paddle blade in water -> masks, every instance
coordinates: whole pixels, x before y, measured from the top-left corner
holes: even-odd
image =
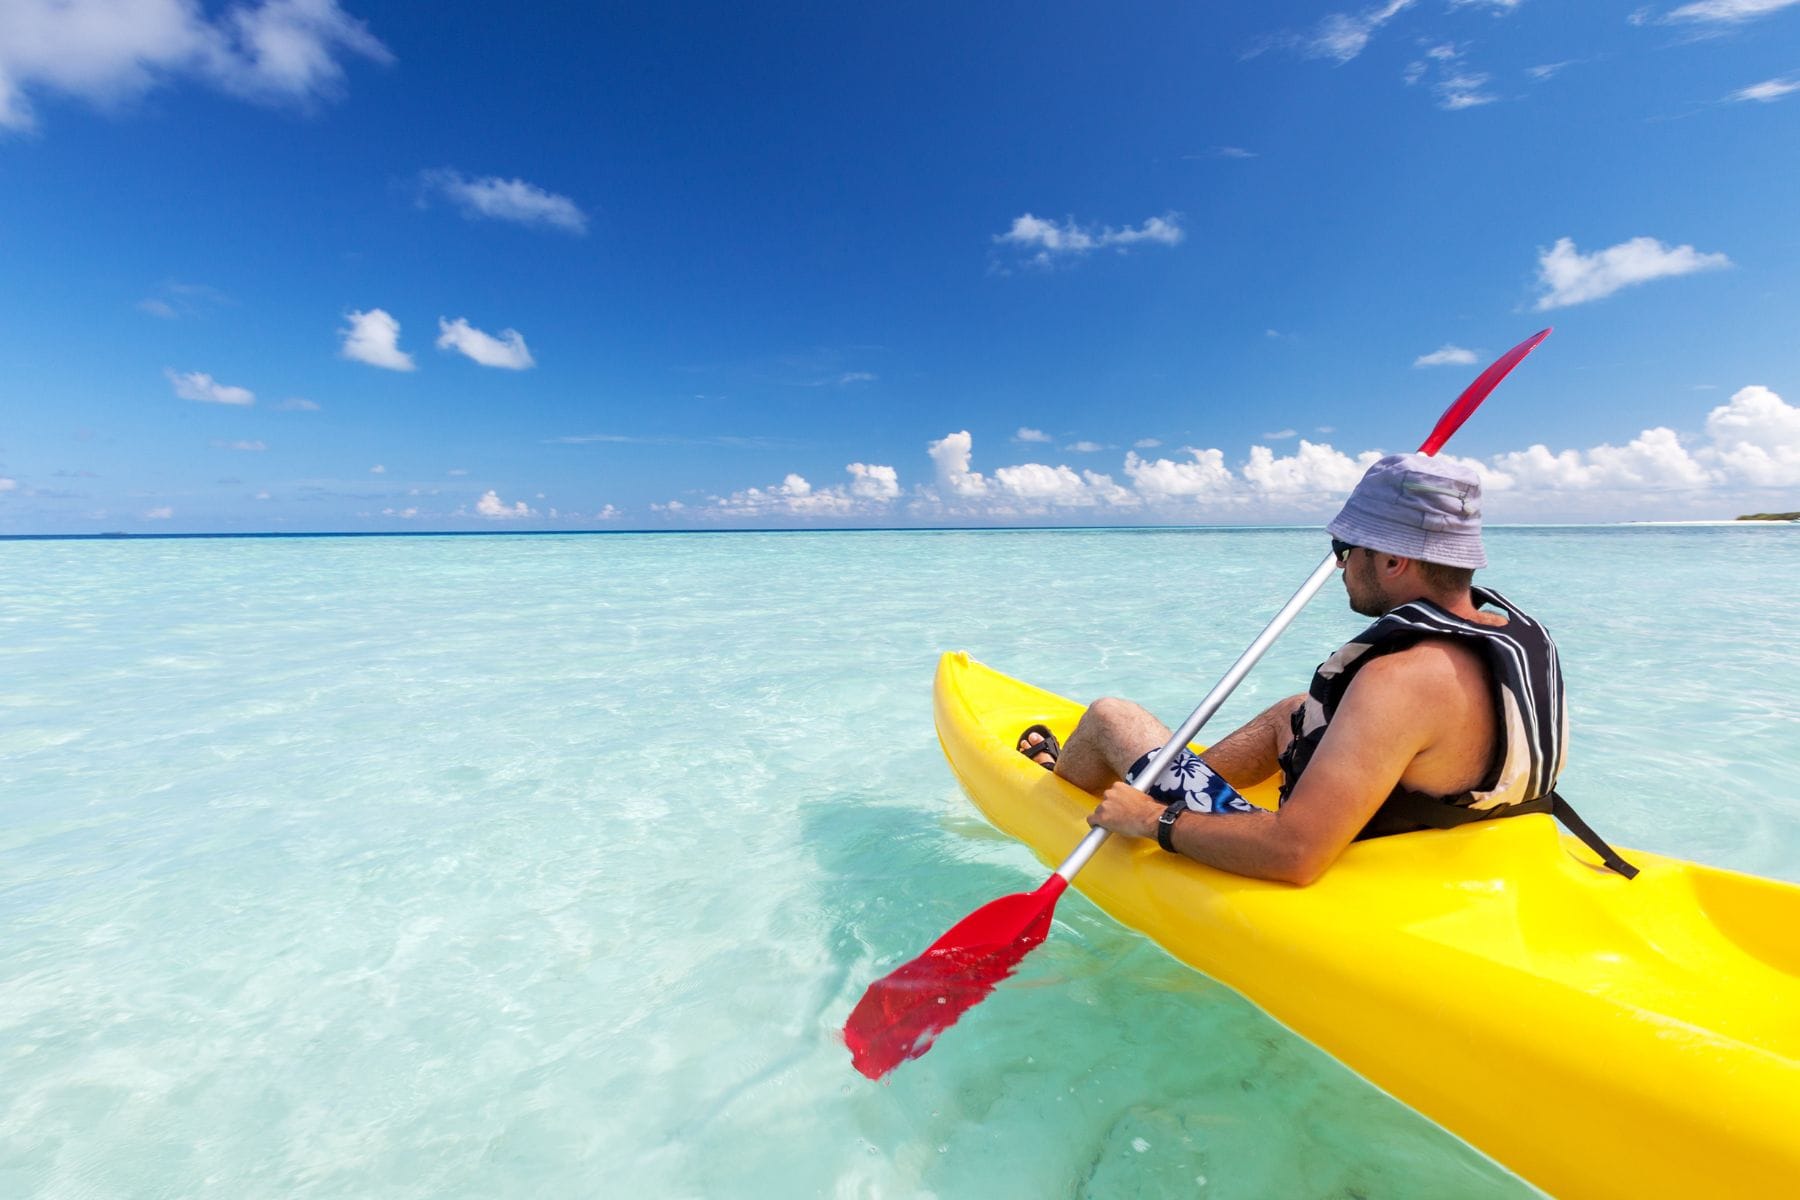
[[[857,1071],[872,1079],[880,1078],[902,1062],[922,1055],[939,1035],[1011,973],[1027,953],[1047,937],[1056,901],[1068,884],[1061,875],[1053,875],[1035,891],[1004,896],[971,913],[930,946],[924,953],[871,985],[850,1014],[843,1032]]]

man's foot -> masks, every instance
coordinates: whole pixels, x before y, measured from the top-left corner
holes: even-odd
[[[1055,735],[1044,724],[1033,724],[1021,733],[1017,747],[1018,751],[1048,770],[1054,770],[1061,747]]]

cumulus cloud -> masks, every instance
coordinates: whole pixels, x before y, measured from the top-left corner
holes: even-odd
[[[1071,218],[1059,223],[1039,218],[1028,212],[1016,218],[1007,232],[993,236],[994,242],[1020,251],[1035,265],[1046,266],[1055,261],[1077,258],[1099,249],[1113,249],[1124,252],[1133,246],[1145,243],[1173,246],[1185,239],[1178,214],[1172,212],[1148,219],[1139,226],[1123,228],[1080,226]]]
[[[453,350],[484,366],[513,370],[525,370],[534,366],[535,362],[520,333],[512,328],[504,329],[498,338],[470,325],[466,319],[458,317],[454,322],[439,318],[440,335],[435,345],[440,349]]]
[[[343,336],[341,355],[348,359],[395,371],[411,371],[417,368],[412,356],[398,348],[399,322],[383,309],[376,308],[365,311],[354,311],[347,315],[348,326],[339,331]]]
[[[1800,79],[1784,78],[1768,80],[1739,90],[1730,94],[1726,99],[1737,102],[1752,101],[1767,103],[1780,99],[1800,90]]]
[[[963,498],[973,498],[985,495],[989,486],[983,475],[971,471],[972,435],[965,430],[947,434],[944,438],[928,443],[927,452],[935,466],[937,481],[950,495]]]
[[[500,220],[528,226],[551,228],[578,235],[586,234],[588,218],[572,199],[546,190],[521,179],[505,179],[495,176],[471,178],[453,170],[441,169],[422,173],[421,182],[426,192],[450,200],[467,218]]]
[[[1160,447],[1163,444],[1161,440],[1153,437],[1145,437],[1136,440],[1133,444],[1134,449],[1152,449]]]
[[[362,23],[342,10],[336,0],[266,0],[238,5],[209,17],[198,0],[9,0],[0,7],[0,127],[26,131],[37,126],[32,97],[55,92],[98,104],[115,104],[181,78],[199,80],[235,96],[267,104],[308,106],[338,94],[344,78],[343,58],[355,56],[386,64],[393,55]]]
[[[1127,452],[1124,467],[1125,473],[1139,493],[1154,500],[1191,497],[1221,497],[1230,493],[1234,485],[1233,473],[1224,464],[1223,451],[1215,448],[1199,449],[1189,447],[1185,451],[1193,461],[1184,461],[1161,458],[1146,461],[1134,452]]]
[[[855,462],[844,468],[852,481],[846,486],[816,487],[798,473],[788,473],[780,484],[764,488],[753,487],[712,499],[706,515],[738,519],[771,517],[780,518],[821,518],[834,519],[875,516],[886,512],[901,492],[897,472],[893,466]],[[680,511],[678,501],[663,507],[670,511]]]
[[[1154,519],[1323,523],[1382,451],[1347,452],[1303,437],[1289,454],[1254,444],[1234,467],[1220,447],[1187,447],[1177,456],[1147,458],[1130,449],[1123,458],[1123,478],[1061,464],[1029,462],[975,470],[973,437],[964,429],[927,444],[936,475],[905,498],[893,467],[852,462],[848,484],[818,488],[799,473],[789,473],[777,484],[714,497],[699,510],[676,501],[649,507],[667,516],[804,521],[887,515],[902,503],[914,518],[1019,522],[1079,513],[1144,512]],[[1703,432],[1680,433],[1666,426],[1646,429],[1620,443],[1606,442],[1584,449],[1553,450],[1542,443],[1480,459],[1441,455],[1479,473],[1489,494],[1488,515],[1492,520],[1571,519],[1625,520],[1790,507],[1792,490],[1800,485],[1800,411],[1767,387],[1750,385],[1706,414]]]
[[[476,503],[476,512],[486,518],[499,520],[524,518],[537,515],[523,500],[509,506],[498,497],[496,489],[488,489]]]
[[[1079,440],[1064,447],[1065,451],[1073,453],[1096,453],[1105,449],[1104,445],[1088,440]]]
[[[1278,458],[1271,449],[1259,445],[1251,447],[1248,461],[1242,466],[1242,477],[1256,493],[1285,499],[1324,497],[1334,503],[1353,488],[1364,472],[1380,455],[1372,450],[1354,458],[1326,445],[1301,439],[1293,455]]]
[[[1029,427],[1020,427],[1014,436],[1013,440],[1022,443],[1047,443],[1053,440],[1049,434],[1041,430]]]
[[[1682,23],[1686,22],[1729,25],[1743,23],[1794,6],[1799,0],[1699,0],[1674,9],[1663,18],[1664,23]]]
[[[1417,368],[1446,365],[1471,365],[1478,361],[1477,354],[1471,350],[1447,343],[1437,350],[1416,358],[1413,365]]]
[[[846,470],[852,477],[850,488],[851,494],[859,498],[878,501],[888,501],[897,498],[901,492],[897,472],[893,466],[868,464],[855,462],[848,465]]]
[[[179,398],[197,402],[239,406],[249,406],[255,403],[255,394],[246,388],[218,383],[211,375],[201,372],[176,373],[173,369],[164,371]]]
[[[1754,487],[1800,487],[1800,409],[1785,403],[1781,397],[1766,387],[1753,385],[1737,391],[1727,404],[1711,410],[1704,426],[1712,444],[1702,455],[1730,480]]]
[[[1691,244],[1671,248],[1651,237],[1639,237],[1587,255],[1578,252],[1571,238],[1560,238],[1552,248],[1539,254],[1539,283],[1543,292],[1535,307],[1539,312],[1604,298],[1624,288],[1658,279],[1729,267],[1732,263],[1724,253],[1699,253]]]

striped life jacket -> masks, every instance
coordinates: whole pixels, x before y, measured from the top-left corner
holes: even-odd
[[[1502,610],[1509,619],[1505,626],[1491,626],[1459,618],[1427,599],[1416,600],[1395,608],[1329,657],[1314,674],[1307,698],[1292,717],[1293,739],[1281,757],[1281,801],[1286,801],[1324,736],[1327,726],[1358,671],[1374,659],[1411,647],[1428,638],[1452,638],[1477,647],[1489,665],[1499,723],[1497,745],[1481,784],[1459,795],[1435,797],[1397,787],[1358,835],[1359,839],[1554,809],[1556,779],[1565,762],[1568,728],[1563,685],[1555,644],[1541,625],[1492,590],[1471,588],[1473,602]]]

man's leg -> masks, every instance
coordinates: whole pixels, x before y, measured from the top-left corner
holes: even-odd
[[[1279,769],[1279,757],[1293,738],[1291,719],[1294,710],[1307,699],[1304,694],[1296,694],[1276,702],[1250,721],[1208,748],[1201,758],[1236,789],[1245,790],[1274,775]]]
[[[1145,753],[1166,742],[1170,734],[1168,728],[1140,706],[1129,701],[1107,697],[1096,700],[1090,705],[1065,743],[1056,763],[1056,773],[1084,790],[1098,793],[1122,778],[1131,765]]]
[[[1146,753],[1166,743],[1171,731],[1138,704],[1110,697],[1096,700],[1085,712],[1056,760],[1056,773],[1085,790],[1098,793],[1124,776],[1127,770]],[[1291,714],[1306,698],[1301,693],[1276,702],[1253,719],[1215,744],[1202,755],[1205,762],[1235,788],[1247,789],[1277,773],[1280,755],[1292,739]]]

